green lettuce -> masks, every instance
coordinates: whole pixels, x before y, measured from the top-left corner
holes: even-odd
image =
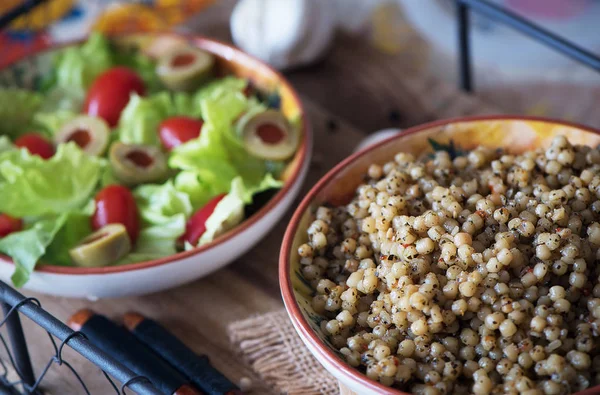
[[[55,61],[56,79],[56,85],[70,91],[76,90],[80,92],[85,92],[91,85],[98,75],[109,68],[113,66],[112,52],[109,40],[100,33],[92,33],[84,44],[77,46],[68,47],[58,54]]]
[[[37,156],[29,154],[26,150],[11,150],[0,154],[0,212],[17,217],[33,217],[51,214],[60,214],[81,208],[90,198],[94,191],[104,166],[104,160],[87,155],[74,143],[60,145],[55,155],[48,160],[44,160]]]
[[[247,112],[254,113],[258,105],[253,100],[249,100],[240,92],[233,91],[231,92],[224,92],[221,94],[202,101],[202,110],[208,127],[203,127],[203,132],[200,138],[202,139],[204,134],[206,139],[218,143],[226,154],[230,162],[247,185],[251,185],[259,183],[266,173],[266,162],[249,154],[244,147],[241,139],[236,130],[235,123],[241,115]]]
[[[39,259],[43,256],[46,251],[47,246],[51,243],[55,236],[63,226],[68,218],[68,214],[63,214],[59,216],[54,216],[35,222],[31,228],[18,232],[10,234],[0,239],[0,252],[8,255],[13,259],[15,266],[15,270],[11,278],[13,283],[17,287],[21,287],[27,282]]]
[[[44,92],[44,100],[41,111],[47,113],[51,113],[55,111],[80,112],[88,89],[96,78],[103,72],[114,65],[110,41],[100,33],[92,33],[87,41],[81,45],[68,47],[59,51],[54,57],[54,63],[53,72],[46,77],[39,88]]]
[[[234,168],[226,162],[216,160],[213,166],[195,170],[181,171],[174,179],[174,184],[176,189],[187,194],[190,198],[193,208],[197,209],[203,206],[213,197],[220,194],[229,192],[231,182],[237,175]]]
[[[272,174],[267,173],[261,181],[256,185],[249,187],[245,187],[241,196],[242,196],[245,204],[251,204],[255,195],[261,192],[271,189],[278,189],[283,186],[283,182],[274,178]]]
[[[80,243],[82,239],[92,233],[91,223],[90,218],[96,208],[92,199],[83,209],[64,214],[66,217],[62,226],[56,234],[47,248],[41,260],[50,264],[68,266],[72,265],[72,261],[68,251]]]
[[[15,150],[16,148],[9,138],[6,136],[0,135],[0,154],[7,151]]]
[[[202,97],[200,103],[201,111],[205,122],[200,137],[173,149],[169,161],[170,167],[182,170],[175,180],[175,188],[189,194],[194,208],[199,208],[215,196],[230,191],[231,182],[240,175],[247,188],[256,188],[268,172],[268,168],[274,169],[273,164],[248,154],[237,131],[236,123],[248,113],[253,114],[265,110],[265,107],[252,100],[247,99],[242,91],[246,81],[232,78],[220,83],[215,82],[196,95]]]
[[[127,105],[124,109],[119,120],[118,128],[119,138],[123,143],[132,144],[159,145],[158,128],[160,124],[163,120],[171,115],[173,106],[169,92],[163,92],[158,94],[147,97],[142,97],[136,94],[132,95]]]
[[[229,76],[218,80],[213,81],[200,88],[196,93],[192,94],[181,92],[174,92],[172,98],[173,104],[172,111],[172,115],[179,115],[197,118],[202,118],[202,101],[206,99],[217,97],[223,93],[242,92],[247,85],[247,81],[236,77]]]
[[[173,182],[176,189],[188,195],[193,208],[195,210],[203,206],[215,195],[228,192],[229,186],[224,187],[227,189],[219,188],[201,179],[198,173],[194,171],[182,171],[176,175]]]
[[[9,88],[0,88],[0,135],[6,135],[15,138],[23,133],[31,131],[34,114],[38,111],[42,104],[43,99],[41,94],[23,89]]]
[[[200,102],[195,96],[187,93],[181,92],[174,92],[172,95],[172,115],[180,115],[195,118],[201,118],[202,116]]]
[[[39,112],[34,115],[33,121],[36,126],[36,130],[41,130],[45,132],[48,136],[54,136],[60,129],[64,124],[72,119],[78,115],[74,112],[69,110],[56,110],[58,111],[43,112]]]
[[[199,103],[203,100],[213,98],[225,93],[233,93],[237,92],[242,93],[248,84],[247,80],[233,76],[227,76],[220,79],[215,80],[201,87],[194,95],[194,99]]]
[[[142,222],[140,234],[133,252],[124,258],[124,262],[134,262],[138,260],[154,259],[176,253],[176,242],[179,237],[184,234],[187,218],[192,214],[192,206],[188,195],[175,189],[173,182],[169,181],[162,185],[141,185],[133,191]]]
[[[210,242],[220,235],[231,229],[243,221],[244,217],[244,211],[246,191],[242,179],[238,176],[232,183],[230,192],[218,203],[213,212],[206,221],[206,230],[201,236],[198,244],[202,245]]]
[[[245,206],[251,204],[253,200],[253,196],[263,191],[274,188],[281,188],[282,182],[274,179],[271,174],[267,174],[258,184],[248,187],[241,177],[237,177],[232,181],[230,191],[217,205],[214,211],[206,221],[206,230],[199,240],[199,246],[210,242],[220,235],[233,228],[244,220],[244,210]],[[192,247],[188,245],[187,248]]]

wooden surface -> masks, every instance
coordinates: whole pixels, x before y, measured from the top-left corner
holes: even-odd
[[[489,109],[473,98],[459,94],[455,89],[429,77],[423,77],[420,70],[415,68],[409,55],[389,55],[379,52],[362,39],[341,36],[336,41],[330,54],[316,66],[286,74],[301,94],[315,135],[315,149],[309,174],[303,188],[304,193],[331,167],[349,154],[357,143],[368,133],[384,127],[404,127],[438,118],[461,114],[489,112]],[[159,321],[197,352],[208,354],[215,366],[235,382],[249,376],[258,387],[257,393],[267,393],[268,389],[260,388],[260,381],[243,364],[235,350],[231,349],[226,330],[228,324],[252,315],[275,310],[282,306],[277,276],[278,253],[283,233],[291,214],[292,209],[266,238],[247,254],[226,268],[208,277],[173,290],[151,295],[93,302],[35,295],[46,309],[60,319],[65,320],[78,309],[88,307],[117,320],[127,311],[135,310]],[[226,0],[190,24],[190,29],[223,40],[229,40],[226,19],[233,2]],[[48,338],[25,318],[24,323],[35,368],[38,373],[53,354]],[[67,350],[64,355],[81,373],[92,394],[109,394],[111,390],[97,368]],[[64,367],[52,366],[43,386],[53,394],[69,394],[84,393]]]

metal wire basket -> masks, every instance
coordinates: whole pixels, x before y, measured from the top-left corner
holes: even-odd
[[[89,389],[77,372],[76,367],[67,361],[63,355],[65,346],[69,347],[98,367],[116,394],[125,394],[126,387],[140,394],[161,394],[147,378],[137,375],[132,371],[89,342],[83,333],[74,331],[42,308],[40,303],[36,298],[26,297],[12,288],[7,284],[0,281],[0,303],[5,317],[0,321],[0,327],[6,333],[0,333],[0,347],[4,355],[0,360],[0,394],[39,394],[42,381],[53,366],[65,366],[75,377],[80,384],[83,393],[90,394]],[[26,339],[21,323],[20,314],[24,315],[46,331],[49,345],[53,350],[53,354],[38,372],[34,371],[27,346]],[[121,384],[116,384],[113,378]]]

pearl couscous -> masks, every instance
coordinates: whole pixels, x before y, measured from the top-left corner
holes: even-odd
[[[404,152],[382,166],[373,163],[351,202],[343,207],[319,207],[308,230],[308,241],[298,248],[303,276],[314,286],[313,309],[324,317],[320,327],[348,363],[380,383],[417,394],[473,393],[478,394],[567,394],[600,384],[600,248],[600,150],[570,144],[564,136],[557,136],[549,148],[516,155],[480,147],[453,159],[445,150],[418,159]]]

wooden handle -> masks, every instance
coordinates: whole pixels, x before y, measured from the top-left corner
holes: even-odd
[[[206,356],[196,354],[166,329],[156,322],[138,313],[131,312],[124,315],[124,326],[129,329],[135,337],[181,373],[198,388],[209,395],[235,395],[242,394],[239,388],[213,367]]]
[[[157,356],[126,329],[89,309],[84,309],[78,311],[69,318],[68,325],[74,330],[79,331],[86,335],[90,341],[101,348],[114,358],[118,360],[134,372],[149,379],[157,389],[167,394],[182,395],[201,395],[196,389],[188,384],[188,380],[172,367]]]

